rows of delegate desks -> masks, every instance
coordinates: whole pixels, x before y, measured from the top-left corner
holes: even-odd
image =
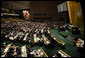
[[[42,53],[44,54],[40,57],[48,57],[48,56],[42,48],[43,47],[38,47],[40,46],[36,47],[38,48],[32,47],[29,46],[29,47],[26,45],[21,45],[21,46],[11,43],[7,43],[9,44],[5,43],[7,44],[6,49],[5,47],[3,54],[2,52],[1,57],[10,57],[10,55],[8,55],[10,48],[14,48],[19,47],[20,49],[21,54],[17,55],[19,56],[14,55],[14,56],[19,57],[28,57],[28,55],[26,55],[30,52],[26,50],[28,49],[26,48],[30,49],[35,50],[40,50],[41,54]],[[12,57],[12,56],[11,55],[11,57]]]
[[[81,29],[80,32],[82,33],[79,35],[75,35],[70,32],[71,31],[62,32],[64,31],[60,31],[59,32],[58,27],[55,27],[50,30],[51,34],[52,35],[57,38],[65,42],[65,49],[62,50],[65,51],[65,52],[73,57],[80,57],[84,56],[84,51],[83,53],[78,51],[78,49],[74,44],[73,42],[65,38],[65,36],[69,36],[67,35],[74,36],[76,38],[84,38],[84,30]],[[68,26],[69,29],[72,29],[72,27]]]
[[[83,56],[81,55],[82,54],[77,51],[77,47],[76,46],[74,46],[74,43],[64,38],[63,36],[66,36],[66,35],[72,35],[71,32],[68,31],[68,32],[60,32],[57,30],[57,27],[56,28],[52,28],[52,29],[48,30],[48,34],[50,34],[53,40],[54,39],[56,42],[59,43],[60,45],[65,46],[65,49],[62,48],[61,46],[50,46],[50,48],[46,46],[42,46],[40,47],[40,46],[31,46],[31,44],[25,44],[25,43],[22,43],[22,45],[25,45],[22,47],[22,50],[23,50],[22,57],[27,57],[27,54],[26,54],[26,47],[30,49],[39,49],[40,48],[44,54],[45,55],[44,57],[51,57],[54,54],[56,53],[56,50],[60,50],[60,49],[67,53],[67,54],[70,55],[70,57],[72,56],[73,57]],[[45,44],[48,45],[48,43],[50,43],[50,40],[44,34],[42,34],[42,37],[45,42],[44,42]],[[36,43],[38,41],[36,41],[36,38],[38,38],[36,37],[36,34],[33,35],[34,36],[34,42]],[[26,33],[25,36],[23,40],[25,41],[27,36],[30,33]],[[21,44],[18,44],[18,42],[16,43],[16,42],[13,42],[13,44],[16,44],[17,45],[18,44],[20,46]],[[14,38],[15,39],[20,33],[18,33],[18,35],[15,36]],[[27,46],[30,46],[30,47]],[[64,34],[63,33],[64,33]],[[62,35],[63,35],[63,36]],[[24,50],[23,49],[24,49]],[[25,54],[25,55],[24,55]],[[69,56],[68,57],[69,57]]]
[[[42,38],[43,38],[44,42],[47,45],[51,42],[48,39],[44,34],[42,34]],[[22,49],[21,49],[23,52],[22,52],[22,57],[27,57],[27,54],[26,54],[26,45],[22,47]],[[40,48],[42,51],[46,55],[45,57],[48,57],[47,55],[42,48],[45,48],[43,45],[42,48]],[[20,32],[12,39],[15,40],[17,36],[18,38],[19,34],[21,34],[21,32]],[[38,38],[36,37],[36,34],[34,34],[34,41],[36,43],[37,41],[35,41],[36,38]],[[28,33],[27,32],[23,40],[26,39],[25,37],[27,37]],[[34,47],[37,48],[37,46]],[[46,48],[49,48],[49,47],[46,47]],[[23,54],[25,53],[26,55]],[[9,50],[8,48],[7,50]],[[59,41],[56,41],[59,42]],[[7,54],[7,52],[6,53]],[[49,54],[49,55],[51,55]],[[49,32],[48,32],[49,33]],[[61,42],[62,43],[62,42]],[[59,43],[60,44],[60,43]],[[39,47],[39,46],[38,46]],[[23,49],[24,49],[24,50]],[[5,56],[4,57],[5,57]]]

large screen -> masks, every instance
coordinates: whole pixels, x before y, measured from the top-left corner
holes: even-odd
[[[57,6],[58,12],[62,12],[67,11],[67,6],[66,2],[63,3]]]
[[[23,11],[23,15],[25,19],[29,19],[30,16],[29,11],[25,10]]]

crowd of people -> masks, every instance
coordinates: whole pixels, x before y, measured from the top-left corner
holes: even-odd
[[[47,32],[48,29],[48,26],[46,24],[42,24],[42,23],[27,22],[28,21],[18,20],[17,18],[16,21],[15,20],[12,20],[13,18],[8,18],[8,21],[10,21],[9,23],[6,23],[6,21],[1,24],[1,29],[2,30],[1,33],[3,37],[5,37],[5,38],[9,38],[10,40],[21,40],[21,41],[25,40],[25,42],[34,43],[34,40],[33,39],[34,39],[34,34],[36,34],[37,39],[36,40],[38,40],[38,42],[42,42],[43,43],[44,40],[42,39],[42,34],[45,34],[44,32]],[[26,37],[26,39],[24,39]],[[28,33],[28,34],[27,33]],[[26,34],[27,34],[27,35]],[[4,36],[3,35],[4,35]]]
[[[19,20],[19,18],[7,18],[6,20],[4,19],[2,20],[1,25],[1,39],[4,40],[2,39],[7,39],[12,41],[15,42],[19,42],[23,43],[30,44],[33,46],[37,45],[41,46],[44,45],[48,46],[52,44],[52,46],[56,44],[60,44],[58,42],[54,42],[56,41],[52,39],[54,37],[51,37],[49,29],[50,30],[51,29],[51,25],[49,24],[50,25],[47,24],[34,22],[30,22],[22,20]],[[72,25],[69,25],[69,26],[73,27],[70,29],[69,30],[68,25],[62,25],[63,26],[57,26],[58,28],[59,33],[60,31],[64,32],[62,31],[66,32],[64,31],[69,31],[73,34],[75,35],[76,34],[80,35],[81,34],[79,28]],[[13,48],[15,47],[11,47],[8,52],[6,56],[9,57],[7,56],[12,56],[21,57],[21,51],[19,47],[17,47]],[[64,37],[68,40],[75,42],[77,47],[83,47],[84,43],[84,41],[80,39],[78,41],[76,40],[74,39],[76,38],[69,36]],[[42,51],[40,54],[37,52],[40,52],[40,49],[39,51],[35,50],[32,51],[28,49],[27,50],[31,51],[26,55],[30,57],[29,54],[32,56],[33,54],[33,57],[39,57],[43,56],[43,55]],[[3,54],[5,47],[6,49],[6,45],[3,44],[1,47],[2,51],[1,51]],[[62,56],[58,53],[56,53],[60,55],[55,55],[52,57]],[[16,53],[17,51],[17,55]]]

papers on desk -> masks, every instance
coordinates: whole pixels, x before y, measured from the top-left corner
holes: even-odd
[[[35,33],[34,35],[34,40],[35,44],[37,42],[37,38]]]
[[[11,45],[10,43],[9,45],[7,45],[6,49],[4,51],[5,54],[0,57],[5,57]]]
[[[44,43],[48,45],[50,42],[45,35],[42,35],[43,40],[44,38]]]
[[[63,51],[61,50],[59,50],[58,53],[61,54],[62,57],[72,57],[70,56]]]
[[[43,33],[43,29],[41,29],[41,33]]]
[[[14,38],[13,37],[9,37],[10,40],[14,40]]]
[[[47,29],[48,33],[50,33],[49,29],[48,31]]]
[[[29,33],[26,33],[26,34],[23,40],[26,41],[27,37]]]
[[[11,45],[10,43],[6,48],[4,52],[5,53],[6,53]]]
[[[27,57],[26,49],[26,45],[22,46],[21,50],[22,52],[22,57]]]

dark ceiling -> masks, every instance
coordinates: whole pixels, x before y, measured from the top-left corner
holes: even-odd
[[[4,8],[15,10],[26,9],[30,9],[31,5],[32,2],[30,1],[1,1],[1,7]],[[63,2],[64,1],[54,1],[56,2],[56,6],[57,5]],[[36,0],[35,2],[37,2]]]

